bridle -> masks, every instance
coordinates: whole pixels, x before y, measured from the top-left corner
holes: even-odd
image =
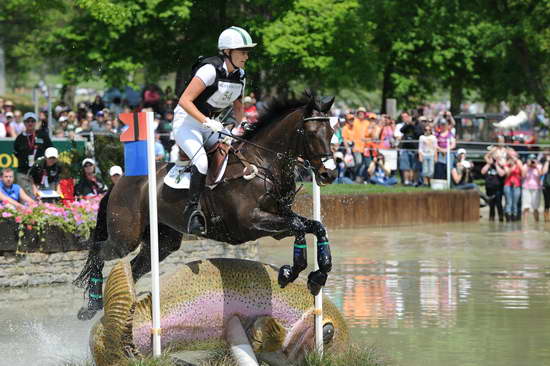
[[[305,149],[303,156],[299,156],[303,161],[304,167],[313,169],[318,171],[318,169],[311,165],[310,160],[320,159],[322,164],[323,163],[328,160],[333,158],[332,151],[331,153],[330,148],[327,152],[314,154],[314,153],[310,151],[309,145],[303,140],[304,151]],[[330,117],[324,116],[315,116],[313,117],[309,117],[302,120],[304,124],[311,121],[316,122],[330,122]]]

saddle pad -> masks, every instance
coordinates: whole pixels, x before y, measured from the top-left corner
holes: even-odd
[[[175,164],[164,177],[164,183],[168,186],[175,189],[189,189],[190,183],[190,179],[191,173],[188,171],[190,166],[188,165],[181,165]],[[218,175],[214,183],[215,184],[219,183],[223,177],[226,169],[228,160],[228,156],[226,156],[223,163]]]

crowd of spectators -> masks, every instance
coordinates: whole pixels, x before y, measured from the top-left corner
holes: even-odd
[[[445,180],[447,176],[447,164],[450,163],[452,189],[475,189],[490,207],[490,218],[494,220],[496,211],[499,220],[517,220],[523,208],[524,218],[530,209],[538,220],[537,208],[541,201],[541,195],[545,197],[545,218],[550,221],[550,183],[547,154],[541,154],[524,162],[517,151],[506,146],[501,136],[484,158],[486,163],[481,172],[485,178],[485,194],[473,181],[472,164],[466,157],[466,149],[457,149],[455,118],[445,109],[425,114],[422,109],[401,112],[396,120],[385,114],[377,114],[362,107],[340,114],[331,146],[339,175],[335,183],[416,186],[431,186],[434,180]],[[91,102],[80,102],[74,110],[62,102],[54,108],[53,119],[49,125],[46,111],[24,114],[10,101],[0,99],[0,137],[15,137],[14,150],[19,162],[15,178],[32,199],[53,179],[49,176],[57,165],[57,151],[53,154],[51,137],[90,140],[93,134],[120,134],[124,128],[116,116],[121,112],[150,111],[155,112],[155,153],[157,161],[175,161],[178,153],[172,134],[173,111],[178,101],[171,88],[161,89],[155,85],[147,85],[141,93],[109,89],[103,96],[97,95]],[[104,192],[106,187],[95,174],[97,169],[92,159],[82,161],[82,173],[75,185],[75,193],[85,196]],[[251,94],[243,98],[246,122],[236,127],[232,133],[241,135],[256,122],[265,105]]]

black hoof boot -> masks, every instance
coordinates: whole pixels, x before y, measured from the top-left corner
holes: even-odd
[[[318,295],[323,286],[326,284],[327,277],[328,277],[326,273],[324,273],[319,270],[312,272],[308,275],[308,283],[307,281],[308,288],[313,296],[314,296]]]
[[[81,307],[78,312],[77,317],[78,319],[82,321],[86,321],[92,319],[95,315],[97,312],[97,310],[93,310],[89,309],[86,307]]]
[[[292,269],[293,268],[289,265],[285,265],[280,268],[278,278],[278,282],[281,288],[285,288],[288,284],[294,281],[297,277],[297,276]]]

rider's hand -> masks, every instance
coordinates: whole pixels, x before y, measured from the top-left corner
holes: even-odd
[[[224,128],[221,122],[208,118],[207,118],[204,123],[205,126],[209,128],[215,132],[220,132]]]

